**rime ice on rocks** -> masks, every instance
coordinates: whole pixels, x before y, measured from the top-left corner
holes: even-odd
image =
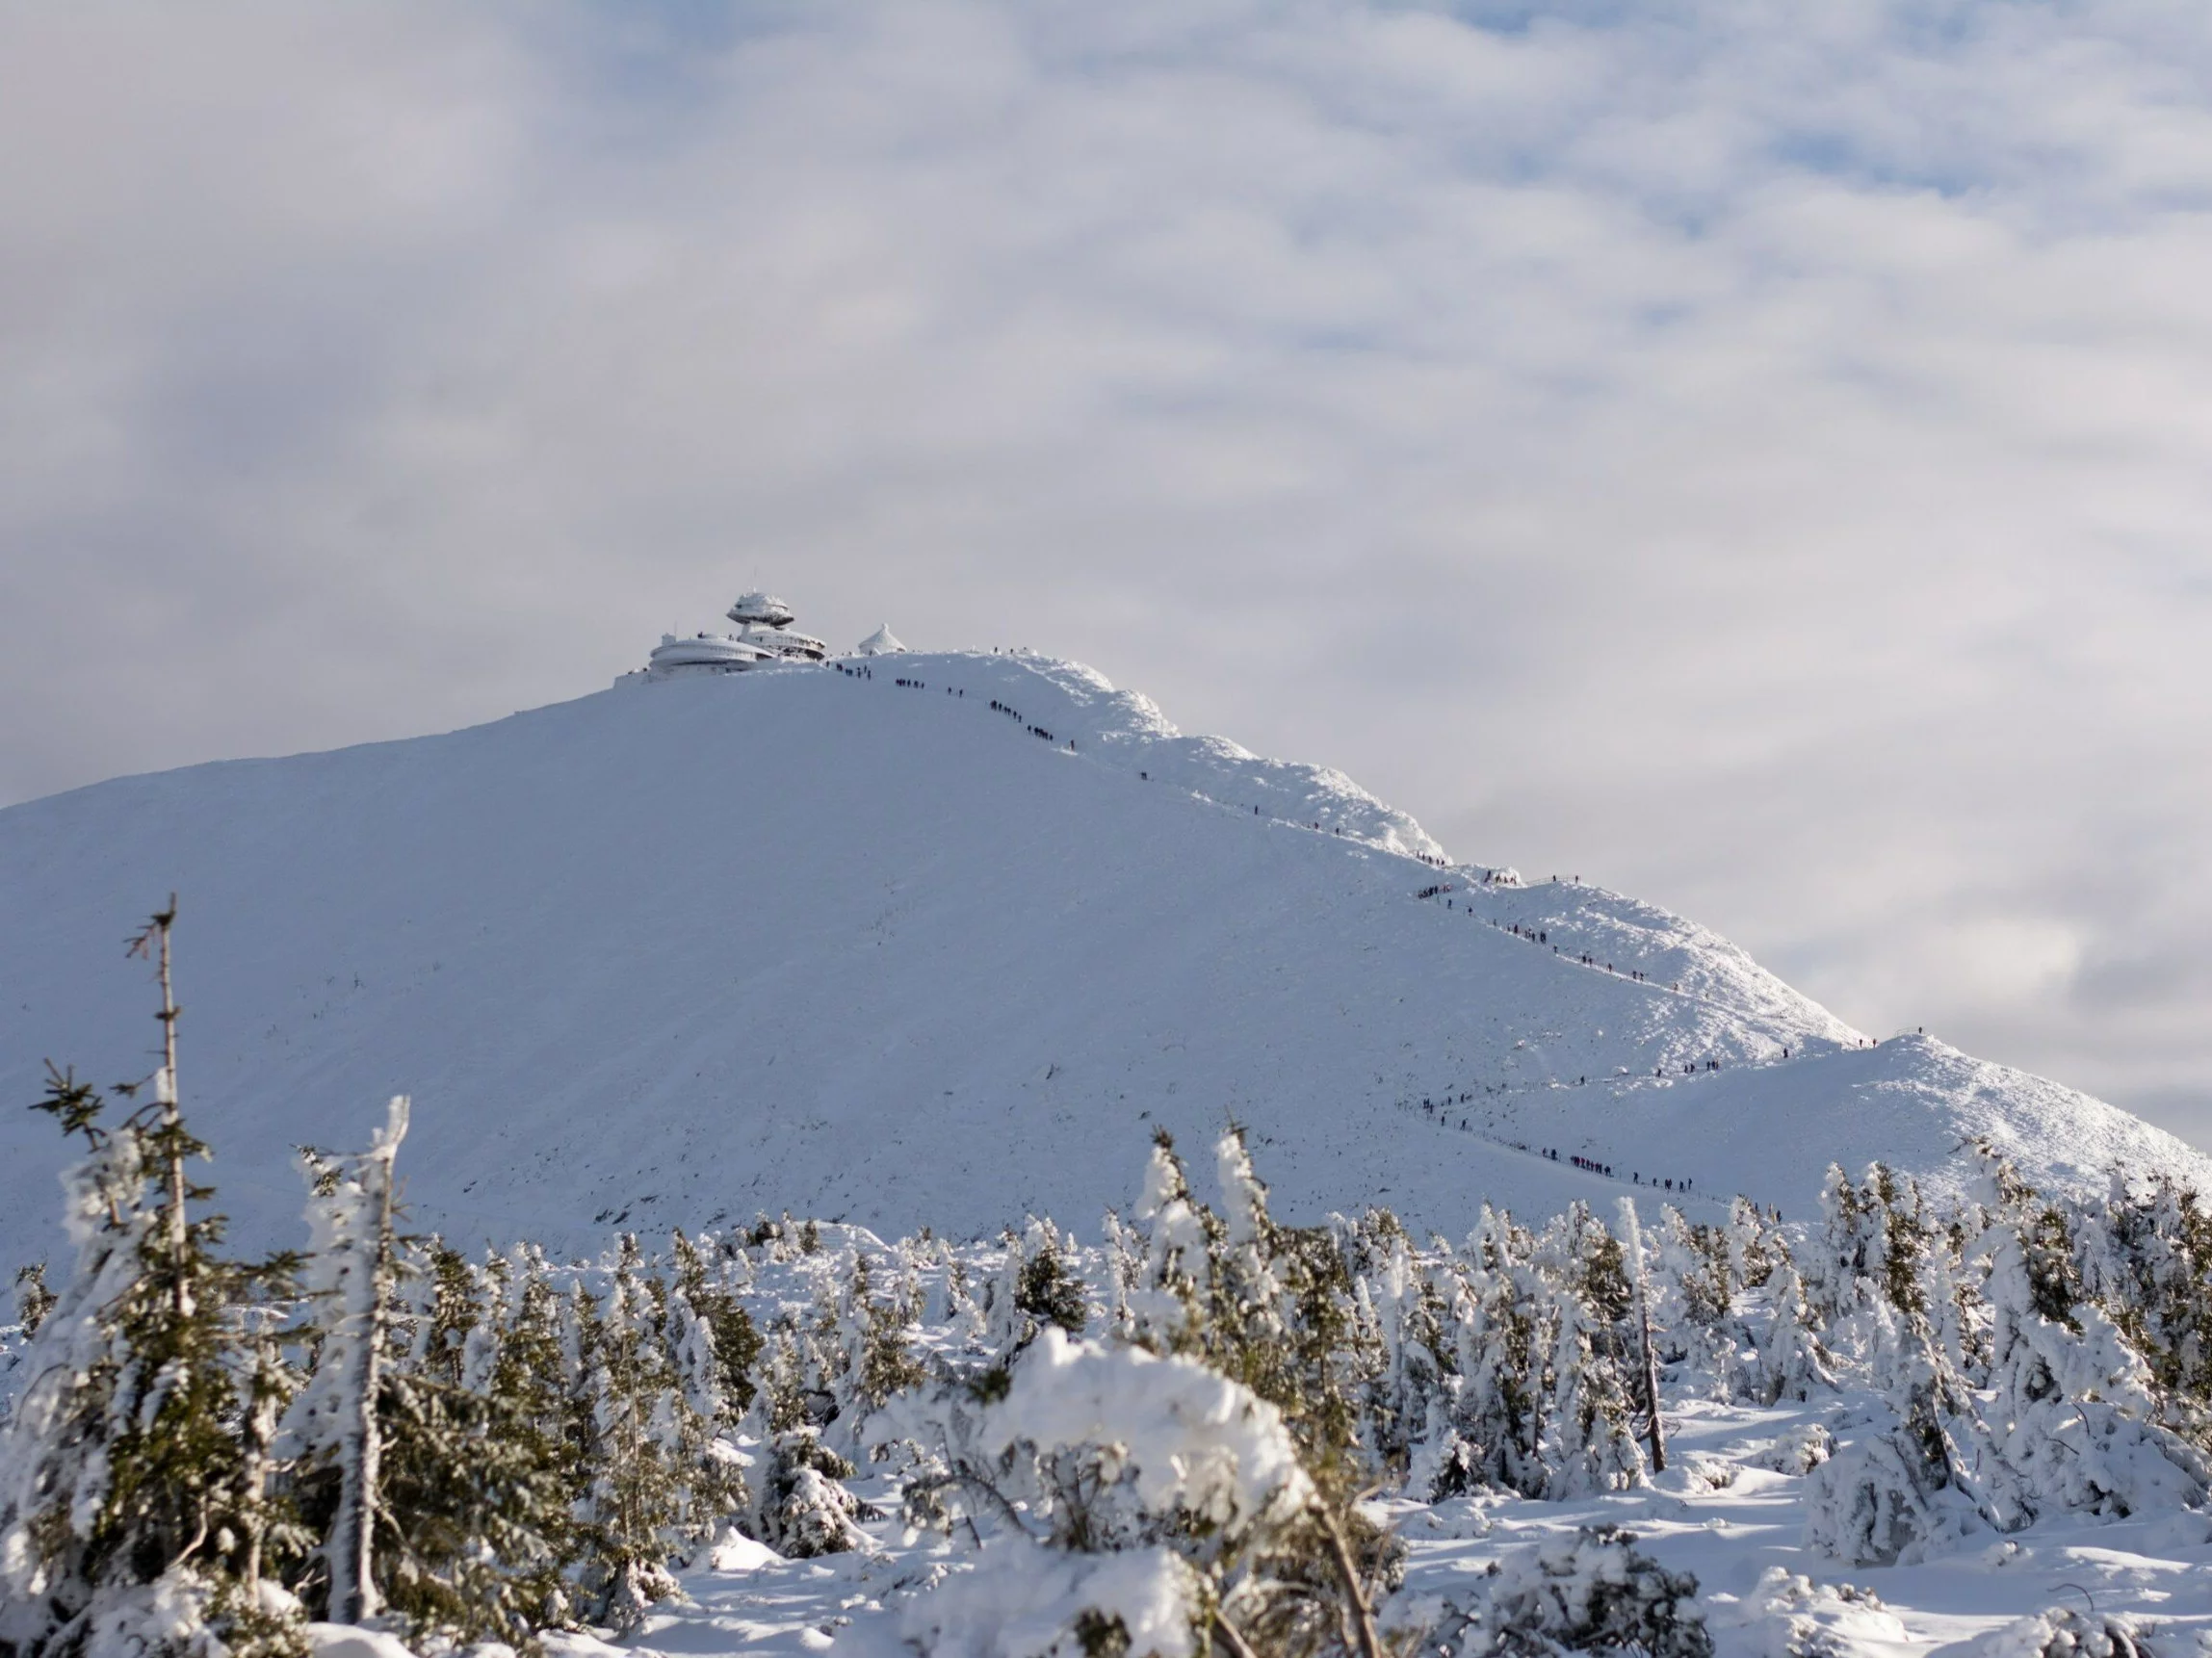
[[[700,633],[688,638],[667,634],[651,653],[645,669],[621,676],[617,683],[739,672],[785,661],[822,661],[828,651],[822,640],[792,631],[795,614],[784,601],[766,592],[754,591],[741,596],[725,614],[739,626],[734,634]],[[878,636],[889,639],[887,628]],[[889,648],[900,648],[894,639]]]

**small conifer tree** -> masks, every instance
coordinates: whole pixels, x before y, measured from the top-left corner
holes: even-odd
[[[286,1386],[255,1330],[256,1308],[283,1290],[292,1262],[237,1263],[219,1254],[223,1220],[206,1209],[212,1191],[189,1178],[188,1165],[207,1153],[184,1121],[177,1086],[177,1011],[170,973],[174,898],[131,942],[131,953],[154,963],[161,995],[162,1057],[147,1100],[111,1126],[101,1094],[51,1065],[41,1109],[86,1148],[66,1178],[65,1223],[77,1255],[67,1284],[44,1304],[28,1357],[29,1384],[0,1434],[0,1644],[20,1658],[42,1658],[130,1641],[157,1657],[176,1640],[177,1619],[147,1620],[155,1598],[185,1608],[239,1653],[298,1650],[298,1620],[260,1592],[269,1546],[284,1540],[265,1480],[265,1393]]]

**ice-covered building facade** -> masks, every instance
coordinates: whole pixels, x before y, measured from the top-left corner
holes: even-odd
[[[743,595],[725,612],[738,630],[725,634],[701,633],[687,638],[668,634],[650,654],[645,669],[622,677],[626,680],[648,680],[736,672],[787,661],[821,661],[828,653],[822,640],[794,631],[794,612],[781,598],[756,590]]]

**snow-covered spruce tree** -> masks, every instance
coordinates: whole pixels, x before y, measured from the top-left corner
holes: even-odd
[[[750,1407],[754,1392],[752,1370],[762,1351],[763,1339],[739,1298],[720,1278],[710,1275],[706,1256],[679,1229],[672,1237],[672,1256],[676,1287],[703,1330],[712,1356],[713,1388],[721,1410],[708,1414],[718,1426],[733,1421]],[[687,1376],[687,1386],[694,1390],[694,1408],[705,1410],[698,1393],[704,1381]]]
[[[1671,1368],[1679,1386],[1725,1401],[1750,1398],[1758,1391],[1758,1378],[1742,1360],[1750,1339],[1737,1305],[1742,1282],[1735,1270],[1736,1241],[1726,1229],[1692,1224],[1674,1205],[1664,1205],[1652,1234],[1652,1324],[1660,1335],[1661,1356]],[[1758,1253],[1761,1266],[1766,1266],[1763,1248]]]
[[[668,1565],[711,1535],[716,1522],[739,1507],[744,1494],[736,1468],[715,1454],[713,1431],[689,1402],[668,1338],[668,1299],[665,1282],[646,1270],[634,1236],[624,1236],[601,1302],[579,1295],[586,1394],[590,1407],[584,1461],[590,1478],[583,1508],[584,1582],[592,1620],[619,1628],[635,1627],[651,1604],[681,1593]]]
[[[792,1559],[864,1549],[868,1542],[857,1522],[868,1516],[858,1498],[842,1483],[856,1471],[853,1463],[822,1444],[819,1426],[809,1418],[805,1371],[795,1332],[787,1329],[774,1332],[764,1354],[753,1402],[743,1421],[742,1437],[759,1446],[746,1479],[746,1499],[739,1520],[746,1534]]]
[[[45,1282],[45,1263],[41,1261],[22,1266],[16,1273],[14,1290],[19,1333],[26,1341],[34,1336],[58,1298]]]
[[[1924,1317],[1914,1312],[1899,1322],[1883,1365],[1889,1409],[1888,1423],[1844,1445],[1808,1477],[1805,1540],[1812,1549],[1851,1565],[1911,1564],[1931,1557],[1987,1526],[2002,1531],[2025,1523],[2025,1516],[1992,1504],[1990,1493],[1995,1466],[1975,1457],[1980,1426],[1968,1394],[1939,1348]]]
[[[1819,1202],[1821,1221],[1815,1243],[1799,1266],[1813,1308],[1823,1328],[1832,1328],[1861,1309],[1882,1258],[1883,1225],[1869,1195],[1855,1185],[1839,1164],[1829,1165]]]
[[[675,1383],[660,1347],[657,1314],[641,1279],[633,1239],[626,1237],[604,1302],[579,1287],[576,1306],[588,1412],[584,1461],[588,1480],[584,1503],[585,1585],[592,1621],[620,1628],[634,1627],[653,1603],[680,1593],[666,1565],[681,1506],[680,1477],[667,1408],[675,1396]]]
[[[1441,1481],[1449,1481],[1449,1410],[1456,1386],[1455,1355],[1447,1332],[1452,1305],[1463,1292],[1463,1280],[1447,1246],[1440,1245],[1433,1259],[1419,1258],[1395,1217],[1371,1210],[1355,1223],[1338,1225],[1340,1249],[1354,1272],[1359,1322],[1374,1329],[1381,1359],[1361,1391],[1359,1438],[1371,1457],[1392,1472],[1404,1477],[1405,1489],[1425,1494]]]
[[[1856,1186],[1833,1164],[1822,1195],[1823,1238],[1802,1268],[1809,1286],[1817,1282],[1816,1304],[1833,1342],[1841,1341],[1860,1361],[1880,1368],[1891,1354],[1921,1341],[1935,1341],[1949,1353],[1957,1344],[1944,1339],[1947,1311],[1940,1296],[1930,1299],[1930,1265],[1939,1237],[1916,1182],[1877,1161],[1868,1166],[1861,1183]],[[1904,1327],[1916,1317],[1926,1328],[1914,1334]]]
[[[1626,1324],[1632,1302],[1621,1246],[1601,1221],[1577,1203],[1547,1232],[1555,1312],[1546,1401],[1543,1456],[1548,1471],[1546,1494],[1555,1499],[1635,1486],[1645,1478],[1645,1461],[1635,1436],[1633,1400],[1639,1390],[1632,1380]]]
[[[1654,1473],[1666,1468],[1664,1413],[1652,1329],[1652,1287],[1638,1213],[1632,1197],[1619,1200],[1618,1223],[1624,1259],[1633,1300],[1631,1313],[1635,1328],[1634,1380],[1642,1384],[1635,1401],[1645,1419],[1645,1442]]]
[[[1033,1339],[1044,1325],[1053,1324],[1073,1335],[1082,1334],[1090,1315],[1087,1288],[1075,1266],[1077,1252],[1073,1243],[1051,1221],[1030,1217],[1021,1232],[1006,1232],[1003,1261],[998,1280],[990,1286],[985,1338],[1002,1360]]]
[[[326,1616],[333,1622],[359,1623],[382,1611],[383,1596],[375,1570],[383,1434],[379,1412],[397,1269],[394,1227],[394,1164],[409,1120],[406,1097],[395,1097],[368,1153],[337,1160],[303,1151],[300,1159],[310,1186],[306,1293],[316,1305],[320,1346],[311,1381],[293,1406],[287,1449],[311,1469],[328,1469],[333,1486],[324,1548]]]
[[[2195,1412],[2212,1409],[2212,1299],[2203,1290],[2212,1280],[2212,1216],[2197,1193],[2162,1174],[2135,1183],[2115,1174],[2109,1192],[2098,1202],[2078,1205],[2070,1225],[2074,1256],[2085,1296],[2107,1311],[2149,1366],[2154,1381],[2175,1407]]]
[[[19,1267],[14,1283],[16,1322],[0,1327],[0,1423],[4,1423],[13,1409],[14,1396],[24,1378],[21,1368],[25,1349],[56,1299],[44,1281],[44,1262]]]
[[[287,1425],[300,1505],[325,1535],[321,1589],[335,1619],[395,1619],[415,1636],[534,1646],[536,1630],[568,1619],[562,1572],[575,1548],[570,1508],[578,1494],[556,1300],[529,1256],[481,1270],[445,1246],[395,1234],[395,1159],[406,1121],[398,1101],[369,1153],[335,1159],[307,1153],[319,1362]]]
[[[2050,1510],[2121,1517],[2147,1510],[2199,1505],[2212,1486],[2212,1463],[2203,1450],[2204,1409],[2163,1386],[2121,1324],[2087,1297],[2078,1272],[2068,1215],[2022,1183],[2005,1159],[1984,1147],[1984,1174],[1976,1197],[1987,1226],[1971,1254],[1987,1265],[1986,1296],[1991,1311],[1989,1436],[2009,1503],[2026,1520]]]
[[[65,1178],[65,1222],[76,1258],[29,1342],[25,1388],[0,1435],[0,1645],[18,1658],[56,1658],[131,1646],[152,1658],[226,1646],[235,1653],[301,1651],[296,1607],[264,1576],[290,1537],[267,1488],[261,1445],[267,1392],[286,1386],[268,1373],[269,1350],[254,1334],[254,1309],[282,1289],[289,1260],[247,1265],[220,1256],[222,1220],[205,1209],[212,1191],[188,1178],[187,1164],[207,1152],[184,1122],[177,1085],[177,1012],[169,975],[174,899],[132,942],[132,952],[156,964],[164,1049],[148,1100],[110,1127],[100,1094],[52,1067],[42,1108],[87,1150]]]
[[[422,1291],[396,1321],[394,1350],[378,1389],[380,1463],[376,1576],[385,1609],[417,1636],[533,1647],[537,1629],[566,1620],[562,1569],[571,1552],[573,1485],[566,1444],[553,1429],[545,1382],[529,1371],[547,1364],[558,1379],[558,1351],[542,1336],[501,1333],[493,1324],[498,1279],[433,1242],[427,1251],[409,1250],[400,1284]]]
[[[900,1298],[879,1294],[875,1272],[865,1251],[855,1246],[839,1310],[837,1344],[844,1353],[835,1385],[830,1389],[846,1442],[857,1446],[867,1417],[894,1394],[924,1382],[926,1373],[911,1352],[910,1308]]]
[[[749,1497],[742,1515],[745,1532],[790,1559],[867,1550],[869,1543],[857,1521],[874,1516],[844,1483],[857,1471],[854,1464],[822,1444],[819,1429],[801,1419],[768,1435],[747,1481]]]
[[[1456,1346],[1457,1387],[1445,1431],[1450,1441],[1433,1453],[1442,1470],[1430,1491],[1415,1493],[1433,1499],[1480,1486],[1541,1497],[1550,1480],[1545,1459],[1545,1384],[1552,1316],[1550,1297],[1534,1262],[1535,1240],[1507,1215],[1484,1205],[1449,1327]]]
[[[955,1340],[964,1345],[981,1345],[988,1323],[973,1290],[966,1262],[942,1239],[932,1239],[928,1246],[932,1287],[927,1298],[924,1315],[926,1322],[947,1327]]]
[[[1714,1645],[1695,1605],[1698,1580],[1687,1574],[1671,1572],[1635,1547],[1635,1535],[1611,1526],[1597,1526],[1546,1541],[1493,1564],[1475,1585],[1475,1592],[1423,1648],[1478,1651],[1515,1658],[1561,1658],[1567,1653],[1596,1651],[1641,1652],[1652,1658],[1710,1658]]]
[[[1850,1565],[1911,1563],[1927,1557],[1982,1529],[2016,1530],[2031,1518],[1979,1412],[1970,1386],[1938,1326],[1955,1320],[1940,1301],[1956,1278],[1931,1252],[1940,1233],[1930,1222],[1916,1187],[1875,1164],[1861,1189],[1830,1173],[1829,1241],[1836,1248],[1829,1262],[1829,1291],[1855,1329],[1860,1358],[1887,1398],[1888,1421],[1847,1444],[1809,1476],[1806,1490],[1807,1545]]]
[[[1740,1195],[1731,1200],[1730,1217],[1723,1229],[1731,1279],[1738,1287],[1747,1289],[1762,1286],[1787,1251],[1781,1231],[1752,1201]]]
[[[1253,1169],[1240,1128],[1232,1127],[1216,1146],[1216,1170],[1225,1214],[1200,1222],[1210,1245],[1200,1318],[1162,1345],[1191,1354],[1279,1408],[1304,1453],[1306,1471],[1326,1501],[1340,1502],[1381,1470],[1359,1439],[1361,1396],[1381,1372],[1385,1355],[1370,1303],[1363,1303],[1336,1236],[1326,1229],[1288,1229],[1272,1220],[1265,1187]]]
[[[1363,1396],[1383,1372],[1383,1345],[1370,1304],[1363,1302],[1336,1235],[1328,1230],[1284,1228],[1270,1216],[1265,1187],[1253,1171],[1240,1128],[1232,1127],[1214,1147],[1224,1212],[1218,1215],[1195,1200],[1167,1135],[1157,1139],[1140,1202],[1127,1235],[1143,1261],[1130,1295],[1132,1340],[1153,1352],[1191,1358],[1279,1410],[1315,1496],[1295,1548],[1288,1532],[1268,1568],[1281,1582],[1299,1582],[1311,1604],[1335,1606],[1366,1631],[1376,1586],[1395,1580],[1403,1551],[1394,1540],[1366,1520],[1353,1498],[1384,1472],[1379,1455],[1360,1439]]]
[[[1817,1319],[1793,1262],[1784,1251],[1765,1284],[1771,1317],[1759,1352],[1760,1403],[1770,1405],[1785,1400],[1803,1402],[1838,1386],[1835,1363],[1820,1336]]]

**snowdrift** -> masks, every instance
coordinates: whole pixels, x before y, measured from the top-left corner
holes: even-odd
[[[610,1227],[702,1226],[787,1208],[901,1233],[923,1225],[984,1233],[1033,1210],[1077,1219],[1125,1202],[1155,1127],[1202,1146],[1230,1119],[1248,1125],[1288,1220],[1372,1202],[1456,1235],[1491,1202],[1529,1213],[1687,1179],[1693,1204],[1737,1193],[1807,1214],[1827,1163],[1886,1158],[1943,1187],[1972,1136],[1997,1140],[2036,1182],[2099,1182],[2114,1163],[2200,1172],[2197,1153],[2112,1106],[1915,1037],[1876,1047],[1706,930],[1599,888],[1487,880],[1340,773],[1179,734],[1151,704],[1079,667],[1023,655],[914,655],[631,686],[446,736],[119,780],[0,812],[0,1100],[30,1101],[48,1055],[104,1082],[150,1071],[152,994],[120,942],[172,889],[180,894],[181,1082],[234,1227],[247,1240],[296,1240],[299,1144],[363,1145],[392,1093],[415,1098],[406,1167],[412,1222],[468,1244],[521,1235],[595,1245]],[[0,1265],[50,1250],[63,1150],[47,1120],[0,1112]]]

